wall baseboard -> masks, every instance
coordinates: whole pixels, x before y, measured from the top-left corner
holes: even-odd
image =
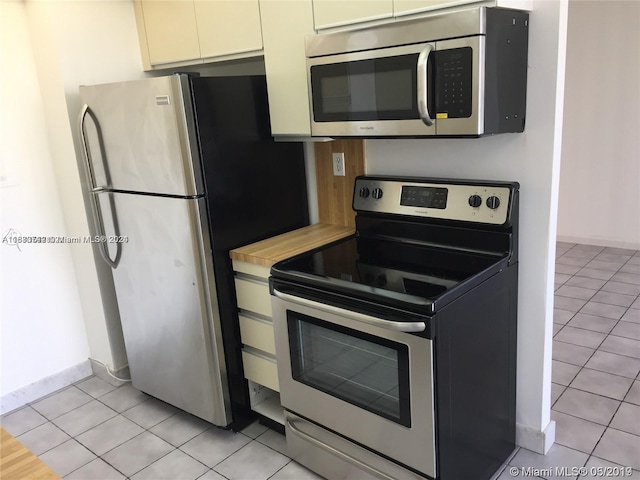
[[[556,422],[551,420],[544,431],[538,431],[520,424],[516,424],[516,442],[517,446],[524,448],[543,455],[547,453],[555,441],[555,434]]]
[[[110,370],[106,365],[92,359],[89,359],[93,373],[97,377],[116,387],[120,386],[131,381],[129,367],[127,366],[114,371]]]
[[[586,238],[570,236],[558,235],[556,240],[560,242],[588,245],[593,245],[605,247],[636,250],[640,250],[640,244],[632,242],[610,241],[605,239],[591,238]]]
[[[91,361],[87,360],[55,374],[32,383],[15,391],[6,394],[0,397],[0,414],[4,414],[14,410],[72,384],[92,375]]]

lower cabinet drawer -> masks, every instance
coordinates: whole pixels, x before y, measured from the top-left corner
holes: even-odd
[[[235,284],[238,308],[255,312],[271,318],[272,313],[271,306],[271,301],[268,284],[265,284],[243,279],[235,278]]]
[[[279,386],[277,370],[277,366],[275,361],[252,353],[244,350],[243,349],[242,354],[245,378],[279,392]]]
[[[242,343],[274,355],[276,354],[275,349],[275,343],[273,325],[269,322],[248,317],[240,313],[239,316],[239,321]]]

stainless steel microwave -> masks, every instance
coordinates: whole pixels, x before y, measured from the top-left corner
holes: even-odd
[[[306,38],[306,48],[312,136],[349,137],[472,137],[525,130],[528,35],[528,12],[500,8],[478,7],[413,20],[395,22],[374,27],[311,36]]]

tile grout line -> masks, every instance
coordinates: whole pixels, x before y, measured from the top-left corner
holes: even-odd
[[[95,455],[97,459],[100,459],[127,478],[129,478],[138,474],[147,468],[152,466],[163,458],[176,451],[186,455],[208,469],[204,475],[209,471],[213,471],[219,475],[224,476],[214,468],[228,459],[240,450],[253,442],[255,442],[275,452],[288,458],[287,463],[281,467],[278,471],[290,463],[293,459],[274,449],[268,445],[258,440],[259,435],[255,439],[241,432],[233,432],[236,434],[240,434],[247,438],[249,441],[235,450],[219,461],[212,468],[205,464],[180,448],[192,440],[210,430],[217,428],[213,424],[193,437],[187,440],[178,446],[174,445],[150,430],[150,429],[171,418],[180,412],[175,412],[165,419],[147,428],[126,417],[124,413],[146,402],[146,400],[137,404],[122,412],[116,411],[117,415],[81,433],[84,433],[102,424],[119,416],[123,417],[143,429],[143,431],[100,455],[99,455],[75,437],[69,436]],[[110,463],[103,457],[110,452],[145,433],[147,432],[173,447],[173,449],[139,470],[135,472],[129,477],[114,465]],[[96,459],[94,459],[79,467],[68,475],[85,466]]]
[[[629,379],[633,381],[637,379],[640,374],[640,370],[636,376],[630,377],[613,373],[608,371],[602,370],[592,367],[586,367],[586,363],[584,367],[582,367],[559,360],[554,360],[554,361],[576,367],[580,370],[583,368],[594,371],[608,374],[622,378]],[[608,353],[630,359],[636,360],[640,360],[633,357],[624,356],[619,354],[609,352],[602,350],[595,350],[594,354],[598,352]],[[557,385],[563,385],[556,382],[551,382]],[[571,379],[573,380],[575,377]]]
[[[600,350],[600,348],[606,339],[610,336],[623,339],[638,341],[640,341],[632,337],[627,337],[611,333],[607,333],[568,325],[568,321],[567,324],[562,325],[562,328],[553,336],[553,340],[562,343],[590,349],[594,349],[594,352]],[[569,326],[571,328],[582,330],[587,332],[604,334],[605,338],[599,343],[597,347],[593,347],[582,345],[559,339],[557,341],[555,338],[565,326]],[[640,360],[640,358],[615,352],[610,352],[606,350],[601,350],[607,353],[611,353],[626,357]],[[619,319],[618,320],[612,319],[605,317],[598,317],[608,320],[613,320],[616,322],[614,326],[611,331],[623,320]],[[624,322],[627,323],[636,324],[633,322]],[[579,312],[576,312],[576,316]]]
[[[77,383],[70,385],[77,388],[84,393],[90,396],[93,399],[55,418],[59,418],[64,415],[78,409],[94,400],[99,402],[116,413],[114,416],[93,426],[86,430],[74,436],[70,435],[51,420],[48,421],[51,423],[69,436],[69,437],[95,456],[95,458],[66,474],[65,477],[84,467],[97,459],[101,460],[121,474],[126,478],[130,478],[125,473],[121,471],[114,465],[108,462],[103,456],[111,451],[127,442],[136,438],[146,432],[153,434],[153,432],[149,432],[149,430],[141,425],[138,424],[134,421],[127,418],[123,413],[147,401],[148,399],[144,401],[132,406],[123,412],[119,412],[99,399],[117,390],[119,387],[105,393],[99,397],[95,397],[88,392],[86,392],[79,387],[77,387]],[[132,422],[144,430],[143,431],[127,440],[121,444],[114,447],[101,455],[99,455],[88,446],[81,442],[77,437],[117,417],[120,416]],[[173,417],[178,412],[175,412],[166,419]],[[51,395],[58,393],[63,390],[52,393]],[[52,450],[57,447],[53,447],[47,451]],[[159,438],[167,443],[165,440],[158,437]],[[139,472],[135,472],[134,475],[138,473]]]
[[[114,418],[118,416],[123,417],[143,429],[143,431],[136,435],[126,440],[120,444],[115,446],[106,452],[104,452],[101,456],[91,450],[88,446],[77,440],[75,440],[96,455],[96,457],[100,459],[107,464],[123,475],[124,477],[128,479],[135,475],[146,468],[167,455],[173,451],[179,449],[173,445],[160,437],[153,432],[150,431],[150,429],[143,426],[131,419],[125,416],[124,413],[144,403],[154,397],[148,396],[150,397],[143,401],[136,404],[127,409],[122,412],[119,412],[114,409],[117,414]],[[103,457],[110,452],[130,441],[144,434],[144,433],[148,433],[152,435],[169,444],[174,449],[144,467],[138,471],[128,476],[123,472],[104,458]],[[176,411],[161,421],[150,427],[152,428],[161,423],[175,416],[178,412]],[[108,392],[95,399],[99,401],[99,399],[116,390],[112,390],[111,392]],[[106,406],[113,409],[113,408],[101,401]],[[88,431],[92,429],[86,430]]]
[[[631,304],[625,308],[624,312],[615,322],[615,323],[608,333],[606,333],[603,339],[593,351],[593,352],[582,366],[578,366],[579,368],[576,374],[572,379],[567,386],[564,386],[563,390],[553,403],[550,410],[560,413],[585,421],[588,421],[593,424],[603,426],[603,425],[596,422],[592,422],[586,419],[562,412],[553,409],[553,407],[564,393],[570,388],[577,389],[575,390],[585,391],[575,387],[571,387],[571,385],[584,369],[598,371],[598,370],[587,368],[586,366],[591,359],[592,359],[596,352],[600,351],[600,348],[602,345],[610,335],[616,336],[611,333],[617,326],[621,322],[623,318],[631,308],[630,305],[634,303],[632,301]],[[585,465],[593,458],[600,458],[594,456],[594,452],[595,452],[602,439],[608,430],[610,428],[614,430],[621,431],[610,426],[621,407],[630,391],[633,387],[634,383],[634,379],[633,378],[629,386],[619,402],[608,423],[604,428],[602,433],[597,440],[588,455]],[[573,314],[561,328],[553,335],[553,339],[569,324],[582,309],[587,304],[591,301],[592,298],[596,296],[599,292],[603,291],[602,289],[620,270],[634,255],[633,255],[623,263],[621,267],[612,275],[610,279],[605,282],[590,298],[577,312],[571,312]],[[570,276],[558,289],[554,290],[554,296],[556,295],[563,296],[556,293],[562,286],[564,286],[580,272],[578,271],[577,273]],[[603,395],[596,394],[592,392],[586,392],[592,394],[597,395],[603,398],[610,398]],[[607,373],[622,378],[628,379],[628,377],[624,377],[606,372],[601,373]],[[572,344],[568,342],[563,342],[560,340],[556,340],[559,342],[570,344]],[[640,297],[639,295],[635,295],[636,299],[635,300]],[[636,379],[640,374],[640,372],[636,374]],[[627,358],[635,358],[623,355]],[[617,336],[620,338],[626,338],[628,337],[623,337]],[[609,293],[617,293],[615,292],[606,292]],[[578,327],[571,327],[574,328],[580,328]],[[585,329],[581,330],[590,331]],[[601,303],[600,301],[595,303]],[[597,257],[600,253],[595,256]],[[599,251],[602,252],[603,250]]]
[[[125,416],[124,413],[146,402],[148,399],[138,403],[120,412],[99,399],[117,390],[118,387],[97,397],[77,386],[78,383],[87,379],[82,380],[39,399],[35,403],[46,398],[56,395],[71,387],[75,387],[79,390],[88,395],[91,399],[69,411],[50,419],[34,408],[32,404],[28,404],[16,411],[29,407],[33,409],[37,414],[45,418],[46,422],[24,432],[21,435],[25,434],[44,425],[49,424],[63,432],[69,438],[63,442],[41,453],[42,455],[71,440],[73,440],[96,457],[68,473],[64,476],[70,475],[76,471],[84,467],[98,458],[128,479],[129,477],[115,466],[107,461],[103,456],[117,448],[147,432],[164,442],[172,446],[172,450],[168,452],[151,463],[132,474],[135,475],[154,464],[174,451],[178,450],[204,466],[210,471],[212,470],[222,476],[220,473],[214,470],[215,467],[210,467],[179,448],[198,436],[215,427],[212,425],[193,437],[184,442],[180,446],[175,446],[152,431],[150,429],[171,418],[178,414],[178,411],[174,412],[166,418],[148,428]],[[79,436],[117,417],[122,417],[144,430],[140,433],[115,446],[100,456],[88,446],[78,439]],[[114,412],[115,415],[75,435],[70,434],[52,421],[81,408],[95,400],[105,406]],[[235,432],[234,433],[241,434],[249,440],[248,442],[219,461],[216,465],[218,465],[247,445],[255,441],[260,444],[281,455],[283,454],[277,451],[269,446],[241,432]],[[291,461],[290,457],[285,455],[289,460],[287,464]]]

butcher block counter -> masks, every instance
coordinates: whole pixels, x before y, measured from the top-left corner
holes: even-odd
[[[274,333],[272,322],[271,300],[268,282],[271,266],[280,261],[344,238],[354,233],[354,227],[328,224],[315,224],[232,250],[230,254],[233,265],[239,324],[242,344],[242,353],[244,376],[248,381],[251,408],[264,419],[284,425],[284,416],[280,403]]]
[[[277,262],[283,260],[346,237],[354,233],[355,228],[339,225],[323,224],[319,223],[305,227],[232,250],[230,256],[232,260],[258,265],[269,268]]]

